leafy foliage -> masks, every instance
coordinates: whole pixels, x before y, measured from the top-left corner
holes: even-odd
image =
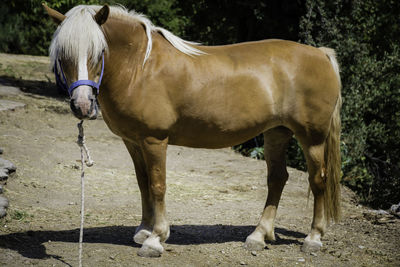
[[[376,1],[371,0],[357,1],[348,1],[340,0],[332,1],[306,0],[308,10],[307,15],[302,17],[300,26],[301,30],[300,38],[305,42],[317,46],[328,46],[334,48],[337,52],[341,67],[341,72],[343,87],[342,91],[344,102],[342,111],[343,137],[342,147],[344,182],[359,193],[363,200],[375,206],[383,207],[390,203],[397,203],[400,198],[400,183],[399,179],[400,163],[400,74],[400,27],[398,23],[398,16],[400,9],[400,2],[388,0]]]

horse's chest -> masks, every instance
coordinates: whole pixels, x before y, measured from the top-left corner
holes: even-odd
[[[171,126],[175,123],[176,117],[174,110],[167,104],[160,100],[158,101],[146,101],[130,100],[127,98],[123,98],[116,101],[112,101],[106,98],[100,98],[99,100],[103,116],[105,121],[113,133],[125,139],[135,139],[146,136],[158,134],[160,132],[168,131]]]

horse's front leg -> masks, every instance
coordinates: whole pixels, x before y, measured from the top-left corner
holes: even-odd
[[[135,234],[133,239],[136,243],[141,244],[150,236],[153,228],[153,208],[152,199],[150,198],[149,185],[149,180],[147,172],[146,165],[144,160],[142,151],[140,146],[137,146],[127,140],[123,140],[130,154],[134,164],[136,175],[137,180],[140,190],[141,194],[142,214],[142,220],[140,225],[136,229]]]
[[[151,235],[143,242],[142,246],[138,252],[138,256],[149,257],[159,257],[163,252],[163,248],[160,242],[164,242],[169,236],[169,225],[165,216],[165,203],[166,181],[166,154],[168,139],[161,140],[151,137],[149,137],[142,140],[141,145],[140,144],[148,176],[148,196],[152,205],[153,217],[153,227]]]

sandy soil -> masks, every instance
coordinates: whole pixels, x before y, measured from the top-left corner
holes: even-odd
[[[96,165],[86,170],[86,203],[83,266],[243,266],[400,266],[400,221],[394,217],[376,214],[357,204],[350,190],[343,189],[343,220],[339,223],[331,225],[323,239],[324,246],[319,253],[307,254],[300,251],[300,246],[310,227],[312,212],[312,199],[307,208],[307,174],[290,168],[290,179],[284,191],[276,222],[277,242],[269,244],[264,251],[253,253],[242,248],[244,240],[258,222],[266,197],[266,167],[264,162],[243,157],[229,149],[214,150],[196,149],[170,146],[168,151],[167,176],[167,212],[171,225],[171,236],[164,246],[166,250],[161,258],[147,259],[136,256],[139,246],[132,242],[133,233],[140,222],[140,196],[131,160],[120,139],[112,134],[101,118],[85,123],[86,139]],[[31,57],[0,54],[0,79],[4,83],[21,87],[23,93],[12,95],[2,95],[0,99],[22,102],[27,105],[23,108],[0,112],[0,147],[4,148],[3,157],[13,162],[17,167],[17,173],[8,179],[4,194],[10,201],[8,215],[0,221],[0,266],[77,266],[79,225],[80,219],[80,172],[79,167],[80,151],[75,143],[77,134],[76,120],[70,113],[66,99],[57,97],[53,85],[49,82],[48,59],[44,57]]]

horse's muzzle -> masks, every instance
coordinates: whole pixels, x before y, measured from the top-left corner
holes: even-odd
[[[83,102],[79,102],[73,99],[70,100],[70,106],[74,116],[81,120],[86,119],[93,120],[97,118],[98,112],[98,108],[97,101],[95,97],[91,98],[87,99],[89,100]]]

